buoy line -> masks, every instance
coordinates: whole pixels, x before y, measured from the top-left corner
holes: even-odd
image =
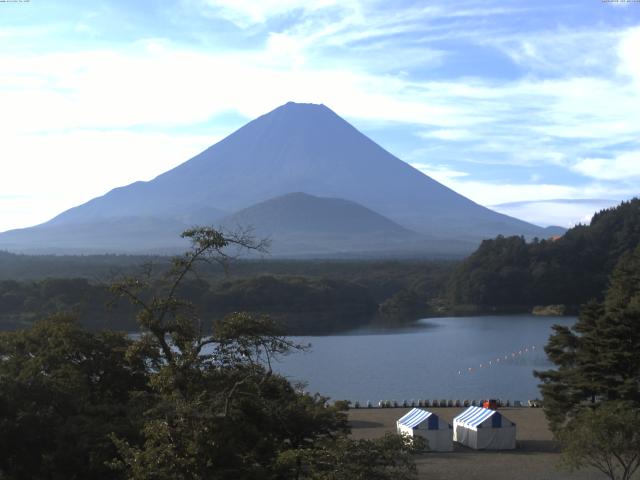
[[[490,368],[508,363],[510,360],[514,359],[531,352],[535,352],[536,348],[535,344],[530,346],[526,346],[508,353],[489,360],[485,362],[480,363],[477,368],[479,369]],[[458,375],[469,374],[474,373],[475,368],[470,366],[465,369],[459,369],[457,372]]]

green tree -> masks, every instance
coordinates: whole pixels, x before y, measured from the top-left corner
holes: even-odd
[[[557,369],[535,373],[542,381],[541,389],[544,399],[544,409],[556,438],[561,441],[568,464],[575,468],[585,465],[595,466],[613,479],[630,477],[638,467],[640,416],[640,359],[637,354],[640,349],[640,244],[634,250],[623,254],[611,277],[609,288],[603,304],[592,303],[584,307],[575,326],[571,328],[556,326],[545,350]]]
[[[265,317],[246,313],[234,313],[217,322],[207,331],[194,306],[178,298],[179,287],[201,260],[214,261],[225,260],[223,249],[231,243],[243,248],[260,248],[248,238],[230,239],[211,229],[194,229],[183,234],[192,241],[192,249],[174,262],[166,277],[166,290],[159,295],[157,290],[149,291],[150,284],[133,277],[113,285],[114,291],[130,299],[139,307],[138,321],[143,333],[132,349],[135,356],[143,356],[150,367],[149,376],[150,391],[144,402],[152,406],[143,414],[142,442],[134,443],[113,434],[120,456],[111,465],[133,480],[194,479],[318,478],[306,476],[315,470],[284,468],[281,459],[288,456],[287,452],[319,451],[320,445],[334,445],[340,450],[361,445],[347,438],[348,429],[344,402],[328,406],[327,399],[318,395],[312,396],[299,392],[284,378],[274,373],[271,367],[274,358],[302,348],[281,335],[272,321]],[[402,458],[404,449],[389,441],[377,449],[387,455],[378,460],[379,465],[394,464],[393,472],[411,471],[408,462],[395,464],[397,455]],[[349,459],[343,455],[336,460],[340,468],[348,464],[352,470],[370,468],[369,458],[355,456]]]
[[[357,440],[351,440],[345,437],[318,442],[310,448],[294,450],[288,450],[282,453],[279,459],[280,465],[291,474],[290,478],[316,480],[408,480],[415,477],[416,468],[411,455],[417,451],[422,451],[426,447],[425,442],[418,437],[414,440],[392,434],[387,434],[381,438],[369,440],[365,439]]]
[[[613,480],[630,480],[640,466],[640,412],[636,405],[623,402],[612,401],[602,403],[599,407],[586,409],[578,414],[560,434],[559,439],[563,448],[563,462],[571,471],[589,466],[597,469]]]
[[[23,479],[114,479],[114,473],[105,465],[118,452],[108,436],[112,433],[135,442],[139,431],[138,413],[131,396],[146,389],[146,367],[138,358],[127,356],[126,351],[133,343],[123,335],[108,331],[96,334],[84,331],[69,317],[57,316],[40,322],[26,330],[0,333],[0,453],[0,478]]]
[[[556,326],[545,349],[550,359],[558,367],[553,370],[535,373],[542,381],[541,390],[545,399],[545,410],[553,429],[562,428],[567,421],[576,416],[577,412],[586,405],[608,400],[622,400],[635,402],[640,405],[640,359],[637,354],[640,347],[640,245],[634,250],[623,255],[611,277],[610,286],[603,304],[591,303],[583,307],[578,322],[571,328]]]
[[[569,230],[561,238],[528,242],[520,237],[501,237],[483,241],[477,250],[460,264],[453,275],[449,287],[448,296],[453,305],[470,304],[486,311],[505,306],[522,309],[540,305],[563,304],[575,312],[580,305],[594,299],[601,302],[607,288],[607,281],[622,254],[636,247],[640,241],[640,198],[635,198],[616,207],[596,213],[589,225],[579,225]]]

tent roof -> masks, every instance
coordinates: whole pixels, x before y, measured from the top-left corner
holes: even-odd
[[[434,414],[431,412],[416,408],[415,407],[397,421],[398,424],[401,424],[410,428],[413,428],[421,423]]]
[[[500,415],[497,411],[490,409],[480,407],[470,406],[463,412],[459,415],[454,418],[454,422],[460,423],[465,425],[469,427],[475,428],[489,418],[495,414]]]

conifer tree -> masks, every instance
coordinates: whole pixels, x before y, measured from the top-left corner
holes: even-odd
[[[634,249],[622,255],[610,279],[610,285],[603,304],[592,303],[584,307],[576,325],[571,328],[556,326],[545,350],[557,369],[535,373],[542,381],[541,389],[544,399],[544,409],[555,436],[562,445],[565,464],[573,469],[589,466],[596,468],[612,479],[630,479],[640,466],[640,379],[640,266],[640,244]]]
[[[620,400],[640,403],[640,304],[640,244],[632,251],[624,253],[611,277],[610,285],[603,304],[591,303],[583,307],[578,322],[571,328],[556,326],[545,349],[550,359],[558,367],[553,370],[535,373],[542,381],[541,389],[545,399],[545,410],[553,429],[560,428],[584,406],[607,400]]]

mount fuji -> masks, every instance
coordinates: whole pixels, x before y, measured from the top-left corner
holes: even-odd
[[[367,137],[324,105],[294,103],[290,102],[252,121],[191,159],[147,182],[138,182],[119,188],[64,212],[42,225],[0,233],[0,249],[30,253],[169,253],[185,247],[178,233],[195,224],[228,226],[245,222],[255,227],[256,234],[271,236],[274,254],[282,256],[347,254],[362,251],[395,255],[463,254],[472,251],[482,239],[502,234],[544,238],[557,233],[556,229],[546,229],[490,210],[449,189],[396,157]]]

